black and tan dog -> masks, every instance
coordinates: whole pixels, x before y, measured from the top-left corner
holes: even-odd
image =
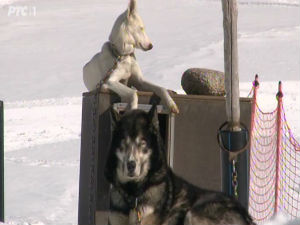
[[[159,131],[157,115],[155,106],[153,106],[149,113],[139,110],[133,110],[128,112],[119,119],[114,113],[115,123],[115,127],[111,147],[106,166],[105,176],[112,185],[109,221],[109,225],[134,225],[138,224],[147,225],[221,225],[230,224],[247,225],[254,224],[251,218],[245,209],[237,202],[221,193],[205,190],[192,185],[183,179],[175,175],[167,165],[165,153]]]

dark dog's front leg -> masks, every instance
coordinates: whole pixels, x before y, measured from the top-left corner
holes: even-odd
[[[170,213],[170,215],[166,218],[162,224],[163,225],[184,225],[185,215],[186,217],[186,212],[182,210],[174,210],[174,211]]]
[[[112,188],[110,192],[110,209],[108,219],[109,220],[108,224],[111,225],[128,225],[129,223],[129,210],[127,205],[122,195],[114,188]]]
[[[108,221],[108,225],[127,225],[129,224],[129,220],[128,215],[125,215],[124,213],[116,211],[110,211]]]

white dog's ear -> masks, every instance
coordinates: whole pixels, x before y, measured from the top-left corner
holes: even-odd
[[[136,12],[137,8],[136,0],[130,0],[127,12],[127,16],[129,17]]]

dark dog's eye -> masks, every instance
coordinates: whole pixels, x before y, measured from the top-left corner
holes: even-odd
[[[148,152],[148,148],[145,148],[141,151],[145,154],[149,153]]]
[[[140,147],[144,148],[148,145],[147,144],[145,140],[142,140],[140,144]]]

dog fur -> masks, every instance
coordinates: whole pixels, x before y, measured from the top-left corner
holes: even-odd
[[[155,105],[153,106],[149,113],[139,110],[134,110],[127,112],[123,117],[119,118],[118,114],[112,113],[115,122],[115,126],[110,150],[106,165],[105,176],[112,186],[110,194],[110,206],[109,225],[133,225],[137,224],[146,225],[227,225],[231,224],[240,225],[247,225],[254,224],[247,211],[236,201],[228,197],[221,193],[202,189],[191,184],[174,174],[166,162],[166,155],[163,143],[159,133],[159,127]]]
[[[151,50],[153,46],[145,31],[145,27],[143,22],[137,11],[136,0],[130,0],[128,9],[118,17],[113,27],[108,41],[103,46],[101,52],[97,53],[83,68],[83,77],[84,83],[88,90],[91,91],[96,89],[100,82],[103,82],[102,89],[108,89],[118,94],[124,102],[129,102],[129,109],[136,109],[138,102],[137,90],[153,92],[158,95],[173,113],[178,113],[179,111],[175,103],[166,89],[153,84],[145,80],[140,67],[134,55],[135,48],[141,49],[145,51]],[[127,86],[133,86],[138,90],[133,89]]]

